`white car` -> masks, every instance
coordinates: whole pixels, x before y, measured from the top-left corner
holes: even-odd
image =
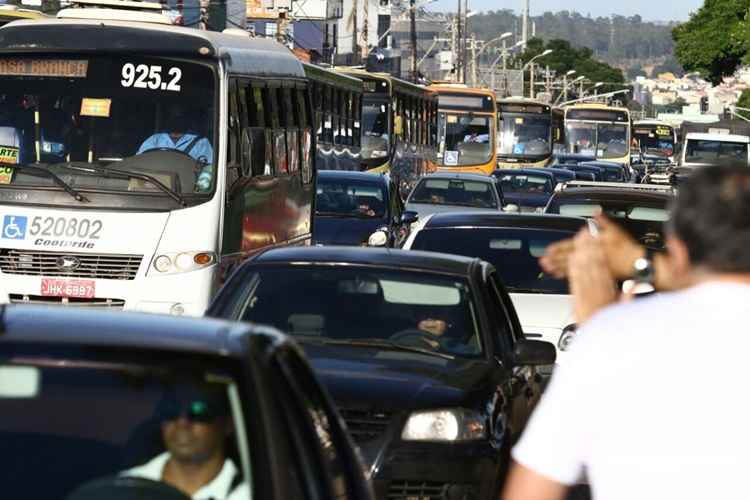
[[[494,177],[477,174],[457,173],[434,173],[422,177],[408,196],[405,210],[415,212],[422,218],[430,214],[461,211],[485,211],[490,210],[499,211],[503,210],[503,200],[497,181]]]
[[[750,165],[750,137],[742,135],[736,135],[713,133],[709,134],[697,133],[688,133],[685,138],[681,156],[680,167],[697,167],[728,163]]]
[[[526,338],[553,342],[558,348],[557,364],[564,361],[566,351],[575,336],[575,325],[571,298],[566,280],[558,280],[544,273],[537,262],[545,252],[548,244],[574,236],[581,229],[586,227],[595,232],[594,223],[583,218],[553,215],[523,214],[511,214],[485,211],[481,212],[457,212],[431,215],[419,220],[414,226],[403,247],[407,249],[455,254],[479,258],[492,264],[496,269],[512,299]]]

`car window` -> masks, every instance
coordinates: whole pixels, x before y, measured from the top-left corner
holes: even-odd
[[[466,278],[419,272],[347,266],[257,267],[252,274],[245,279],[247,294],[239,313],[240,320],[272,325],[296,337],[329,341],[387,341],[400,345],[421,347],[437,353],[472,357],[479,356],[482,352],[474,298]]]
[[[249,457],[247,442],[238,442],[237,435],[253,435],[242,415],[237,380],[227,372],[211,369],[202,369],[193,361],[194,368],[171,369],[167,364],[152,365],[119,363],[101,355],[95,360],[66,358],[62,363],[52,356],[39,357],[38,351],[20,359],[16,351],[10,359],[8,350],[0,350],[0,439],[3,451],[0,461],[0,477],[8,498],[63,498],[78,488],[106,477],[125,476],[160,480],[160,470],[175,453],[187,458],[205,453],[217,453],[233,463],[237,469],[248,473],[253,469],[241,457]],[[243,474],[244,488],[238,498],[249,498],[253,478]]]
[[[409,202],[414,203],[422,203],[442,205],[453,205],[483,208],[497,208],[497,201],[492,191],[492,186],[489,182],[473,181],[458,179],[428,179],[421,181],[415,188]]]
[[[500,178],[501,188],[504,194],[551,194],[553,191],[552,180],[544,176],[526,175],[505,175]]]
[[[316,209],[316,215],[336,215],[369,218],[379,218],[384,217],[387,209],[388,201],[387,195],[381,185],[370,182],[340,179],[331,179],[319,178],[317,182]]]
[[[544,273],[539,264],[538,258],[543,256],[549,244],[575,236],[572,231],[546,230],[523,228],[436,228],[419,230],[410,249],[447,253],[479,258],[492,264],[497,270],[508,290],[513,293],[569,294],[567,281],[556,279]]]

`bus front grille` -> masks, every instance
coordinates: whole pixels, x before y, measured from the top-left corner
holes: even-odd
[[[38,276],[122,280],[131,280],[135,279],[143,257],[142,255],[117,255],[113,254],[105,255],[61,252],[33,251],[11,249],[0,249],[0,271],[4,274]]]
[[[54,297],[35,295],[9,294],[10,303],[15,304],[46,305],[56,305],[72,307],[122,309],[125,304],[125,300],[108,298],[89,298],[91,299],[77,298]]]

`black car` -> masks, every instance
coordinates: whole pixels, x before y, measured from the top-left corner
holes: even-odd
[[[592,162],[584,162],[578,165],[581,166],[591,166],[600,168],[602,171],[602,181],[607,182],[630,182],[633,176],[631,170],[621,163],[602,161],[594,161]]]
[[[539,396],[541,378],[534,367],[554,363],[555,347],[547,342],[525,340],[512,303],[492,265],[477,259],[425,252],[337,247],[270,249],[243,264],[220,292],[207,314],[214,316],[275,325],[301,342],[316,372],[332,395],[355,440],[360,444],[378,499],[496,498],[509,462],[509,450],[523,428]]]
[[[372,488],[364,475],[358,453],[324,389],[320,386],[297,345],[272,328],[203,320],[131,313],[111,313],[17,305],[0,307],[0,434],[3,452],[0,461],[0,476],[7,498],[84,500],[98,498],[124,498],[186,500],[190,497],[161,481],[149,479],[138,470],[163,456],[164,464],[170,457],[166,425],[202,425],[201,434],[216,433],[211,442],[223,442],[221,455],[237,466],[229,491],[240,493],[239,498],[277,499],[306,498],[372,498]],[[203,449],[182,434],[173,442],[182,455]]]
[[[566,170],[573,172],[577,178],[581,178],[580,180],[604,181],[605,177],[605,172],[601,167],[588,164],[587,165],[581,164],[560,164],[559,167]],[[581,179],[584,175],[589,177],[589,179]]]
[[[397,246],[408,234],[409,225],[416,220],[416,215],[404,214],[404,207],[397,187],[389,175],[383,175],[349,171],[320,171],[317,176],[317,189],[313,230],[313,243],[320,245],[366,245],[370,236],[377,232],[385,233],[386,239],[377,246]]]
[[[664,223],[669,220],[669,205],[674,196],[674,192],[669,186],[657,187],[632,188],[624,184],[622,188],[600,187],[570,187],[554,194],[545,209],[545,213],[591,218],[600,211],[617,222],[636,239],[644,245],[660,251],[665,248]]]
[[[530,212],[541,210],[545,207],[554,191],[557,181],[554,173],[543,169],[497,169],[491,174],[496,178],[506,204],[513,204],[518,206],[521,212]],[[570,174],[573,180],[574,175]]]

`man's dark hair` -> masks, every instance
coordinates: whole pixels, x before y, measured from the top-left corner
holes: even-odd
[[[680,185],[680,191],[674,205],[671,226],[673,233],[686,244],[692,265],[703,267],[713,272],[734,273],[750,273],[750,167],[746,166],[714,166],[700,168],[686,181]]]

